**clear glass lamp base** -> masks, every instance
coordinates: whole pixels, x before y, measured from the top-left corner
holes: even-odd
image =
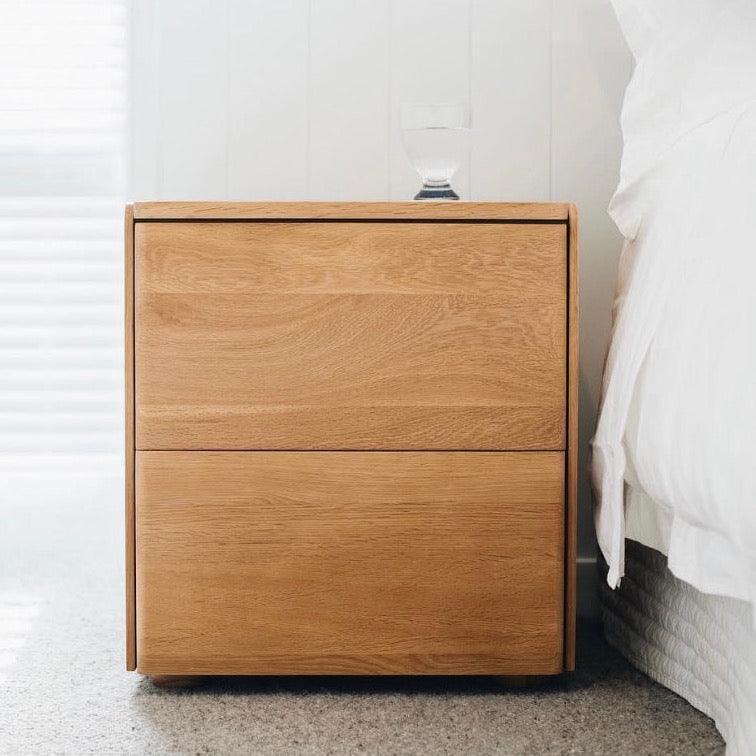
[[[460,200],[459,196],[452,188],[449,182],[441,183],[431,183],[425,182],[420,190],[414,197],[415,200]]]

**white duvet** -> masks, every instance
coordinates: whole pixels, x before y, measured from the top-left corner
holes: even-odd
[[[668,553],[672,573],[703,591],[743,599],[756,606],[756,0],[613,0],[637,63],[623,109],[624,152],[620,185],[609,209],[626,239],[621,266],[613,335],[605,372],[602,409],[592,449],[593,481],[597,496],[596,525],[599,543],[609,565],[609,584],[616,587],[624,570],[624,540],[627,536]]]

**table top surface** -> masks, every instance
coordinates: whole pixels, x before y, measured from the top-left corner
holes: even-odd
[[[530,222],[566,222],[575,211],[569,203],[430,201],[378,202],[305,202],[162,201],[158,202],[136,202],[132,206],[134,221],[182,220],[379,220],[476,221]]]

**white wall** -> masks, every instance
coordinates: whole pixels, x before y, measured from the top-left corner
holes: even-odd
[[[560,200],[577,202],[581,213],[581,467],[585,469],[587,443],[594,426],[620,240],[605,211],[616,180],[621,142],[617,120],[623,91],[632,63],[607,0],[154,0],[133,0],[133,195],[135,199],[409,199],[419,183],[403,154],[398,125],[399,106],[406,101],[470,101],[474,131],[470,153],[455,183],[465,200]],[[585,476],[581,482],[580,550],[584,575],[591,581],[593,548],[589,490]],[[589,591],[584,593],[582,611],[590,611]]]

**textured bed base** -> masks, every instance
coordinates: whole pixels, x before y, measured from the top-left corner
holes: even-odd
[[[601,580],[602,616],[607,640],[634,665],[655,680],[676,692],[714,720],[727,745],[727,756],[743,756],[756,753],[756,632],[752,625],[752,614],[747,604],[733,599],[704,594],[673,576],[667,568],[665,555],[634,542],[627,542],[626,573],[619,590],[613,591]]]

